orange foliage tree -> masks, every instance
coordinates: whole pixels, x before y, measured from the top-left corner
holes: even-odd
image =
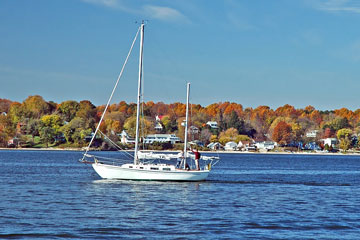
[[[284,145],[289,144],[292,139],[292,127],[284,121],[280,121],[276,126],[274,129],[272,137],[273,140],[278,143],[282,145]]]

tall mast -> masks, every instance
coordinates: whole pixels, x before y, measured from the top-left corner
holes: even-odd
[[[140,28],[140,44],[139,63],[139,67],[138,86],[137,105],[136,125],[136,131],[135,144],[134,163],[135,165],[138,164],[138,149],[139,135],[140,115],[140,110],[141,90],[142,71],[143,59],[143,51],[144,31],[144,22],[142,22]]]
[[[184,170],[186,166],[187,149],[187,144],[188,128],[188,120],[189,104],[190,87],[190,83],[187,83],[187,91],[186,108],[186,114],[185,125],[184,142]]]

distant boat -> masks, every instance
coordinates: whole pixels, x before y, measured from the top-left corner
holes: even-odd
[[[139,151],[139,136],[140,114],[141,91],[142,87],[143,54],[144,32],[144,23],[141,23],[139,29],[124,65],[125,66],[139,32],[140,32],[139,75],[138,81],[137,104],[136,126],[135,149],[133,159],[133,163],[117,164],[115,160],[107,161],[110,159],[101,159],[101,157],[88,154],[89,149],[95,137],[99,130],[99,128],[122,73],[123,69],[120,74],[117,82],[110,97],[106,107],[95,132],[82,158],[82,162],[90,163],[99,176],[105,179],[143,180],[172,181],[202,181],[207,178],[211,170],[212,165],[216,164],[219,158],[203,156],[199,159],[195,159],[193,154],[189,154],[187,146],[189,110],[189,105],[190,83],[187,84],[186,117],[185,128],[184,151],[176,154],[169,154],[147,153]],[[177,165],[164,163],[164,160],[177,160]],[[87,161],[87,159],[92,157],[93,161]]]

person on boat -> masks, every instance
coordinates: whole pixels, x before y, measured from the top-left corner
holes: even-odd
[[[200,160],[201,155],[197,149],[193,150],[192,148],[191,150],[194,154],[195,155],[195,159],[196,169],[199,170],[200,170],[199,160]]]
[[[181,150],[180,157],[177,158],[177,161],[176,168],[180,168],[182,162],[184,158],[184,152],[182,151]]]

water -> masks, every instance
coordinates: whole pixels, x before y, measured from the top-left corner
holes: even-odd
[[[2,192],[0,199],[0,239],[180,239],[360,239],[360,157],[354,156],[267,155],[253,154],[223,154],[221,162],[214,168],[206,182],[194,183],[117,181],[101,180],[94,172],[91,167],[77,162],[81,156],[80,152],[52,151],[0,151],[0,188]],[[112,156],[114,153],[104,151],[103,156]]]

